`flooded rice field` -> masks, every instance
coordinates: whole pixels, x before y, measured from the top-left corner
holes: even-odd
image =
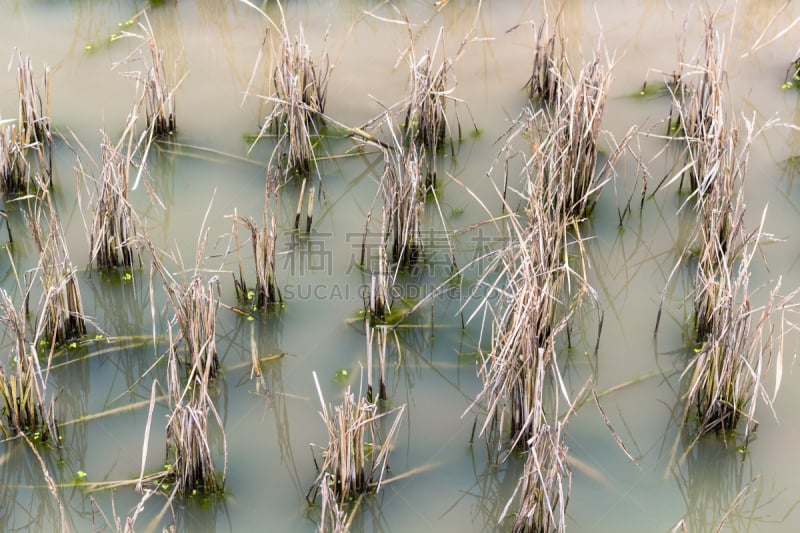
[[[1,394],[0,529],[7,531],[260,531],[483,531],[506,530],[632,531],[800,530],[800,462],[792,451],[800,435],[800,377],[796,369],[800,194],[795,186],[800,148],[797,82],[800,8],[783,0],[724,2],[717,12],[685,1],[403,0],[164,1],[0,1],[0,58],[0,158],[3,208],[0,229]]]

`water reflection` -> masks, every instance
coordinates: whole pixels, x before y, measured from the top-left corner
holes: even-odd
[[[688,447],[683,465],[675,468],[673,474],[686,505],[684,519],[690,531],[703,531],[718,530],[723,527],[735,531],[749,531],[767,518],[761,508],[767,504],[761,477],[753,472],[750,458],[736,447],[734,441],[727,441],[715,435],[708,435],[690,442],[685,438],[681,443]]]

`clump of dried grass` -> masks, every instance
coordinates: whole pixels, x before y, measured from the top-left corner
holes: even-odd
[[[23,312],[17,310],[6,291],[0,288],[0,321],[5,325],[7,333],[11,338],[13,346],[7,366],[0,366],[0,397],[2,397],[5,423],[0,419],[0,430],[5,438],[9,438],[19,433],[25,434],[42,442],[49,442],[56,447],[60,447],[59,432],[54,410],[55,396],[47,392],[46,376],[39,365],[38,356],[34,348],[35,344],[26,349],[26,320]]]
[[[133,210],[128,198],[129,176],[131,165],[130,158],[123,153],[121,144],[113,146],[105,134],[101,145],[102,159],[97,197],[93,210],[93,218],[90,239],[90,263],[100,270],[119,268],[132,269],[137,263],[141,266],[138,238]]]
[[[8,123],[8,121],[0,121],[0,191],[6,194],[25,192],[28,185],[29,166],[25,158],[25,149],[19,144],[16,125]]]
[[[302,27],[293,39],[290,35],[284,19],[280,28],[280,42],[275,57],[275,67],[272,74],[273,93],[265,99],[272,104],[272,109],[263,122],[259,134],[259,138],[271,130],[279,137],[270,162],[279,154],[284,154],[286,174],[308,174],[315,163],[313,136],[318,134],[318,129],[324,122],[324,113],[329,79],[332,69],[327,52],[323,52],[319,61],[313,59],[310,48],[306,41]]]
[[[390,249],[392,261],[397,264],[400,270],[412,267],[422,260],[423,250],[421,223],[425,207],[426,188],[423,173],[423,151],[412,141],[409,146],[403,146],[398,137],[393,135],[394,145],[383,150],[384,160],[384,170],[381,178],[382,210],[386,239],[391,239]]]
[[[23,58],[21,52],[17,49],[17,69],[19,108],[17,123],[17,144],[26,152],[30,149],[34,150],[39,162],[39,170],[44,176],[43,183],[48,186],[52,173],[52,149],[53,139],[51,131],[50,114],[50,98],[49,67],[45,67],[45,71],[43,79],[43,94],[39,89],[34,79],[32,60],[27,57]]]
[[[152,132],[152,137],[161,137],[174,134],[177,130],[176,121],[176,114],[175,93],[180,82],[169,80],[164,63],[164,50],[160,48],[148,18],[145,12],[144,23],[138,22],[142,33],[140,37],[143,41],[149,57],[147,64],[147,69],[143,77],[146,126],[148,130]]]
[[[561,97],[563,87],[564,75],[568,68],[565,42],[563,36],[559,35],[555,29],[551,29],[549,22],[546,18],[540,26],[537,35],[531,75],[526,84],[530,100],[547,104],[557,102]]]
[[[276,257],[277,235],[276,214],[278,207],[278,184],[276,176],[268,171],[265,192],[262,227],[258,227],[253,219],[241,217],[235,214],[230,217],[234,223],[233,233],[239,265],[239,276],[234,275],[234,283],[239,301],[244,302],[254,300],[257,307],[262,309],[269,305],[280,303],[282,298],[276,279],[275,261]],[[256,279],[256,285],[253,293],[248,289],[244,273],[244,268],[239,251],[238,227],[241,223],[250,233]]]
[[[682,177],[688,173],[690,190],[701,195],[706,193],[717,174],[715,163],[727,146],[723,88],[726,79],[725,62],[725,43],[714,27],[714,18],[709,16],[705,19],[706,29],[704,34],[702,63],[695,66],[688,72],[681,72],[673,76],[680,81],[668,85],[672,98],[672,108],[668,125],[669,132],[685,143],[683,162],[684,166],[678,174]]]
[[[307,496],[309,503],[313,502],[321,491],[321,484],[325,483],[335,494],[340,507],[362,493],[374,490],[379,491],[384,474],[388,466],[388,458],[406,405],[383,412],[379,411],[377,405],[361,397],[357,398],[348,389],[341,404],[332,407],[325,403],[315,372],[314,378],[322,409],[320,414],[328,430],[329,443],[322,453],[322,465],[318,468],[319,473]],[[393,417],[394,419],[388,431],[382,436],[380,431],[381,419]]]
[[[36,202],[32,212],[26,213],[25,219],[39,256],[38,264],[36,268],[42,291],[38,312],[34,337],[45,341],[52,346],[83,337],[86,333],[85,317],[75,270],[70,260],[62,228],[47,190],[43,190],[44,200]]]
[[[541,174],[540,183],[546,190],[551,203],[556,210],[565,210],[570,217],[582,217],[590,214],[604,185],[611,179],[614,164],[626,145],[631,133],[618,143],[602,168],[598,169],[597,164],[603,114],[611,79],[611,68],[603,65],[599,59],[594,59],[582,68],[574,82],[562,79],[555,99],[546,107],[535,110],[528,108],[523,112],[522,132],[530,143],[531,157],[528,164],[532,166],[533,172]]]
[[[49,76],[49,68],[45,67],[43,82],[44,96],[35,82],[31,58],[22,56],[20,51],[16,50],[17,66],[18,114],[16,120],[0,120],[0,191],[13,194],[26,193],[33,186],[48,186],[52,175],[52,153],[53,137],[51,132],[49,95],[50,91]],[[32,177],[37,171],[41,178],[36,180]],[[31,167],[33,160],[38,164],[38,168]]]
[[[569,241],[569,221],[565,211],[553,213],[536,182],[528,181],[526,205],[523,215],[509,219],[507,232],[511,240],[501,248],[486,257],[487,263],[479,281],[487,290],[478,307],[492,317],[491,350],[483,355],[480,370],[483,386],[474,403],[486,405],[486,419],[481,429],[499,449],[518,449],[536,434],[545,419],[545,391],[548,378],[561,380],[556,362],[556,338],[567,326],[586,296],[595,297],[585,278],[581,240]],[[506,430],[509,438],[502,438]]]
[[[216,315],[220,301],[219,280],[215,277],[205,284],[201,275],[195,272],[186,284],[180,285],[174,282],[164,286],[175,314],[175,319],[179,327],[180,332],[177,342],[182,339],[186,349],[185,366],[189,369],[190,379],[194,375],[204,376],[206,380],[216,378],[219,367],[219,363],[216,346]]]
[[[409,68],[409,95],[402,104],[405,109],[402,126],[403,136],[403,146],[408,152],[416,151],[425,178],[424,186],[427,190],[436,186],[436,164],[437,156],[448,135],[453,136],[447,116],[447,102],[460,103],[452,94],[455,87],[454,62],[461,55],[467,42],[463,42],[454,57],[447,57],[445,50],[444,31],[440,30],[433,49],[427,48],[420,58],[416,56],[413,36],[411,34],[407,57]],[[456,115],[458,133],[456,137],[461,138],[461,127]],[[438,55],[442,56],[441,61],[437,60]]]
[[[208,392],[212,369],[217,363],[209,357],[203,362],[199,358],[194,361],[192,371],[189,375],[186,385],[182,385],[178,370],[178,359],[174,349],[170,349],[167,380],[172,411],[167,421],[167,477],[173,479],[179,494],[190,495],[200,493],[208,495],[223,493],[227,463],[227,448],[225,452],[225,468],[221,477],[217,473],[214,463],[209,435],[209,416],[213,415],[224,440],[224,432],[222,422]]]
[[[546,424],[540,426],[536,434],[528,441],[523,470],[516,487],[501,515],[500,522],[504,519],[513,503],[517,501],[517,509],[511,529],[514,532],[544,532],[555,531],[562,532],[566,530],[566,509],[571,489],[571,474],[567,462],[567,448],[564,443],[563,426],[559,421],[554,428]]]
[[[700,220],[697,240],[700,246],[697,261],[694,293],[697,348],[684,373],[688,380],[688,406],[695,406],[702,433],[714,431],[726,434],[734,430],[742,417],[746,417],[745,442],[756,425],[754,416],[757,397],[762,397],[769,403],[769,396],[763,393],[764,374],[770,367],[774,358],[780,361],[783,348],[778,348],[777,358],[773,356],[773,346],[783,346],[775,337],[772,315],[781,315],[795,296],[779,297],[780,281],[773,289],[766,304],[760,309],[753,309],[749,284],[751,273],[750,267],[762,236],[762,227],[749,234],[744,227],[744,209],[740,180],[744,172],[744,163],[736,159],[736,173],[723,165],[720,169],[728,174],[717,177],[714,187],[698,204]]]

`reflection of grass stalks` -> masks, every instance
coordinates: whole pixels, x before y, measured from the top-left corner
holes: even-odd
[[[348,390],[345,395],[343,402],[332,409],[326,405],[315,372],[314,377],[322,408],[321,415],[328,430],[329,444],[323,452],[323,462],[316,480],[307,496],[309,502],[313,502],[321,491],[320,484],[325,483],[334,491],[340,505],[353,500],[357,495],[373,490],[378,491],[388,464],[388,457],[393,444],[405,406],[404,405],[383,413],[378,412],[377,406],[363,398],[358,399]],[[394,414],[394,420],[385,437],[381,437],[379,429],[379,421]]]
[[[518,483],[501,516],[501,522],[518,495],[518,506],[511,531],[516,532],[533,532],[566,531],[566,509],[571,487],[571,475],[567,463],[567,449],[563,442],[562,423],[557,423],[554,431],[549,425],[542,425],[529,441],[523,471]]]
[[[238,229],[239,224],[244,225],[250,232],[256,278],[255,292],[251,295],[244,278],[244,269],[239,255],[239,277],[233,276],[238,299],[243,302],[254,299],[257,307],[261,309],[268,305],[279,303],[282,299],[275,275],[275,263],[277,238],[276,217],[278,197],[278,183],[272,173],[268,173],[265,193],[263,219],[263,225],[260,229],[252,219],[241,217],[235,214],[231,217],[234,223],[233,233],[236,243],[237,257],[239,248]]]
[[[0,317],[13,341],[12,357],[7,368],[0,366],[0,394],[3,400],[3,410],[6,420],[5,425],[0,420],[0,425],[4,438],[8,438],[19,432],[33,437],[42,442],[51,441],[54,446],[59,447],[60,443],[58,428],[54,412],[55,397],[51,395],[48,400],[45,378],[39,366],[37,355],[33,349],[26,351],[25,324],[25,316],[16,309],[5,290],[0,289]]]
[[[37,268],[42,289],[42,293],[34,338],[43,340],[53,345],[82,337],[86,334],[85,318],[75,271],[69,258],[62,228],[54,209],[49,193],[45,189],[44,194],[46,201],[37,203],[33,214],[26,214],[26,221],[39,255],[39,262]]]
[[[373,352],[376,342],[379,359],[379,389],[376,401],[384,401],[388,398],[386,390],[385,375],[386,352],[387,344],[388,331],[386,327],[371,327],[369,319],[365,323],[367,350],[367,377],[368,381],[367,392],[367,400],[373,402]],[[377,336],[377,341],[374,337]]]
[[[141,264],[139,254],[132,206],[128,201],[128,190],[130,162],[123,154],[120,146],[113,146],[104,134],[102,146],[102,164],[98,196],[93,210],[94,214],[90,242],[90,262],[99,269],[124,268],[132,268],[137,260]]]
[[[329,76],[332,68],[328,61],[327,53],[323,53],[321,62],[317,64],[312,58],[310,48],[306,42],[302,27],[293,41],[284,20],[281,29],[281,41],[277,51],[276,66],[272,74],[273,94],[266,99],[274,105],[263,123],[259,136],[263,135],[271,128],[279,137],[273,156],[280,150],[286,155],[286,174],[293,173],[306,174],[311,170],[315,160],[312,136],[323,121]]]

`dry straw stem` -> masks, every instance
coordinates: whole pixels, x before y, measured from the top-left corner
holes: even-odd
[[[293,39],[289,33],[280,3],[277,4],[281,10],[282,19],[280,27],[272,23],[275,28],[279,30],[280,42],[274,55],[275,66],[272,75],[273,93],[263,99],[272,104],[272,109],[263,122],[259,134],[259,139],[271,130],[279,137],[270,159],[270,163],[275,161],[277,155],[282,154],[286,158],[284,168],[287,176],[293,173],[308,174],[314,166],[315,160],[313,136],[318,135],[318,129],[324,122],[324,114],[329,78],[333,68],[328,59],[327,51],[323,51],[319,60],[315,61],[312,57],[311,50],[305,39],[302,27]]]
[[[410,45],[406,57],[409,67],[409,95],[402,105],[405,109],[402,127],[403,135],[403,146],[409,151],[419,150],[419,158],[424,166],[425,184],[426,189],[435,187],[437,171],[436,166],[437,155],[447,136],[454,137],[446,114],[448,101],[459,102],[452,94],[455,88],[454,62],[463,52],[469,40],[465,38],[454,57],[446,57],[444,30],[440,29],[433,49],[427,48],[420,58],[416,56],[414,38],[409,24]],[[456,114],[457,130],[456,138],[461,139],[461,127]],[[436,59],[441,55],[441,61]]]
[[[734,430],[742,416],[746,419],[744,435],[746,444],[757,425],[755,410],[759,397],[770,408],[780,385],[783,354],[784,312],[795,304],[797,289],[787,296],[779,296],[780,278],[769,294],[767,303],[759,308],[752,308],[750,285],[750,266],[762,234],[760,227],[758,232],[748,237],[741,257],[737,260],[731,258],[721,266],[717,279],[715,301],[705,338],[699,345],[683,374],[688,380],[686,419],[695,408],[700,424],[700,433],[714,431],[726,434]],[[773,363],[776,363],[776,381],[774,394],[768,394],[765,385],[765,378]]]
[[[122,268],[130,269],[137,265],[141,266],[138,237],[133,209],[128,199],[129,176],[131,165],[131,159],[123,153],[125,137],[114,147],[104,133],[101,147],[102,153],[102,162],[97,197],[93,210],[93,218],[90,239],[90,262],[99,270]]]
[[[278,180],[273,172],[268,172],[266,182],[262,226],[258,227],[253,219],[241,217],[235,213],[230,217],[234,224],[233,233],[236,246],[239,265],[239,276],[234,275],[234,282],[238,299],[242,302],[254,299],[257,308],[262,309],[269,305],[279,303],[283,300],[276,279],[275,263],[277,240],[277,228],[276,215],[278,208]],[[239,252],[239,246],[238,227],[241,223],[250,233],[256,279],[254,294],[248,289],[244,274],[244,267]]]
[[[559,421],[554,428],[546,424],[542,424],[527,443],[526,458],[522,474],[512,495],[500,516],[499,523],[502,523],[513,503],[518,500],[516,512],[511,530],[515,532],[548,532],[555,531],[562,532],[566,530],[566,509],[571,489],[571,474],[567,462],[567,448],[564,443],[563,424]]]
[[[149,64],[143,80],[144,86],[145,113],[147,129],[151,131],[153,136],[158,137],[175,134],[176,130],[176,115],[175,92],[181,81],[169,81],[164,64],[164,51],[159,47],[145,11],[144,18],[144,23],[139,22],[138,24],[143,34],[139,37],[143,40],[149,54]]]
[[[209,415],[213,414],[222,433],[222,423],[205,387],[197,386],[198,392],[192,392],[189,401],[180,399],[174,404],[172,413],[167,421],[167,446],[170,453],[170,472],[174,477],[177,489],[180,494],[189,495],[198,492],[206,494],[219,494],[224,490],[225,472],[219,477],[215,469],[208,432]]]
[[[0,121],[0,191],[6,194],[25,192],[28,186],[30,169],[25,157],[26,150],[18,141],[17,126],[9,121]]]
[[[355,499],[358,495],[372,490],[379,491],[388,463],[388,458],[406,405],[383,412],[379,412],[377,405],[368,401],[362,397],[356,398],[348,389],[341,404],[333,407],[325,403],[316,373],[313,374],[322,409],[320,415],[328,430],[329,443],[322,454],[323,462],[318,475],[307,496],[308,502],[313,503],[321,489],[321,484],[326,483],[335,493],[340,506]],[[390,427],[385,436],[381,436],[380,427],[382,419],[394,417]]]
[[[509,217],[507,230],[510,240],[503,248],[486,256],[487,266],[477,282],[485,294],[470,319],[480,312],[491,317],[491,350],[483,355],[479,372],[484,386],[472,405],[485,405],[487,415],[481,431],[492,442],[496,441],[497,450],[523,448],[528,440],[534,437],[545,420],[545,388],[549,374],[555,385],[566,395],[557,362],[556,340],[587,296],[596,302],[596,296],[585,279],[584,251],[579,237],[570,236],[570,223],[564,211],[553,213],[538,187],[529,175],[527,205],[522,216]],[[507,429],[509,433],[507,440],[502,437]]]
[[[349,529],[348,515],[339,504],[335,490],[333,488],[334,483],[329,473],[325,473],[319,485],[321,504],[321,517],[318,529],[319,533],[346,533]]]
[[[422,260],[423,248],[421,229],[421,222],[425,207],[426,188],[423,173],[423,150],[412,141],[409,146],[404,146],[392,131],[393,145],[391,149],[383,149],[384,159],[384,170],[381,181],[383,225],[385,229],[384,238],[391,239],[391,257],[400,271],[413,266]],[[387,115],[387,122],[391,129],[391,120]]]
[[[206,380],[216,378],[219,367],[215,338],[216,334],[216,314],[219,307],[220,297],[219,282],[215,275],[207,284],[196,271],[185,285],[179,285],[174,282],[164,285],[175,314],[175,319],[180,329],[180,335],[178,342],[183,339],[188,357],[185,362],[191,379],[194,375]]]
[[[561,97],[563,88],[564,74],[569,70],[566,54],[566,42],[558,30],[560,15],[560,10],[552,29],[547,17],[543,20],[537,33],[531,76],[526,84],[530,100],[547,105],[558,101]],[[567,3],[563,2],[562,8]]]
[[[44,96],[37,86],[34,79],[32,60],[27,57],[23,58],[21,53],[17,48],[17,71],[19,106],[16,134],[16,142],[23,151],[33,149],[38,159],[40,172],[44,174],[43,184],[49,185],[52,172],[52,148],[53,140],[51,132],[50,115],[50,100],[49,67],[45,67],[45,71],[43,79]],[[23,192],[18,189],[13,192]]]
[[[43,198],[35,202],[32,213],[25,213],[26,222],[40,258],[35,271],[38,275],[42,291],[34,336],[35,341],[42,340],[54,346],[70,340],[83,337],[86,333],[86,328],[81,297],[74,268],[69,257],[62,229],[48,191],[43,189]]]
[[[47,393],[46,378],[39,364],[38,356],[33,346],[26,350],[26,324],[23,312],[17,310],[6,291],[0,288],[0,320],[4,325],[13,345],[7,367],[0,366],[0,396],[2,396],[5,421],[0,420],[0,429],[5,440],[19,433],[35,437],[42,442],[49,442],[56,447],[60,447],[59,431],[54,411],[55,396]]]
[[[706,27],[702,50],[703,57],[687,72],[679,72],[673,75],[676,81],[667,85],[672,97],[672,107],[668,124],[668,133],[675,136],[678,141],[685,143],[683,165],[673,180],[688,174],[690,191],[703,195],[708,191],[717,171],[715,164],[720,157],[719,153],[725,150],[727,142],[725,138],[724,86],[726,82],[726,50],[724,40],[714,28],[714,16],[706,16],[705,21]]]
[[[509,135],[499,157],[507,157],[504,166],[508,166],[509,153],[519,136],[527,140],[526,173],[536,175],[537,184],[545,193],[553,212],[564,211],[567,216],[579,219],[590,214],[602,189],[614,176],[614,165],[626,148],[635,131],[634,127],[618,142],[609,136],[613,146],[607,161],[598,169],[597,164],[602,121],[608,91],[611,81],[612,61],[600,62],[599,51],[593,60],[583,67],[574,81],[562,78],[557,98],[547,106],[537,108],[526,107]]]

